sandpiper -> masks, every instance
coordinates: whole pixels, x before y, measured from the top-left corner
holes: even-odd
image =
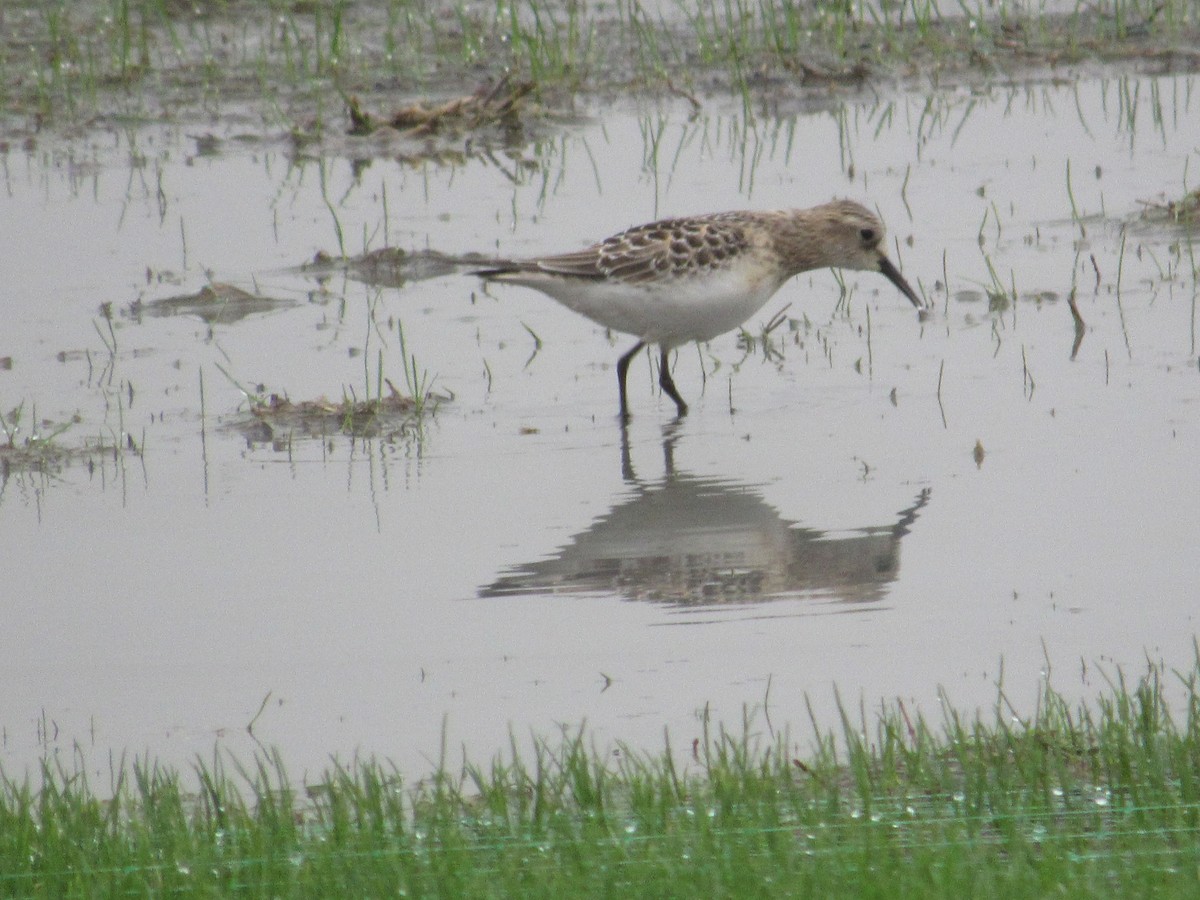
[[[626,378],[631,359],[648,343],[661,348],[659,384],[683,416],[689,410],[671,378],[668,356],[670,349],[691,341],[707,341],[746,322],[789,278],[806,271],[828,267],[881,272],[920,310],[924,304],[884,252],[885,226],[875,214],[854,201],[837,200],[813,208],[770,211],[737,211],[661,220],[629,229],[577,252],[505,262],[473,273],[487,280],[535,288],[609,329],[633,335],[638,342],[619,359],[617,367],[621,418],[627,420]]]

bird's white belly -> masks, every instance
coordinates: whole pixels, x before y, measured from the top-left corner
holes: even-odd
[[[646,342],[676,345],[695,340],[706,341],[739,326],[760,309],[779,288],[780,282],[765,273],[750,275],[744,270],[708,271],[692,276],[640,284],[596,281],[559,281],[552,285],[544,282],[535,285],[573,310],[608,328],[633,335]]]

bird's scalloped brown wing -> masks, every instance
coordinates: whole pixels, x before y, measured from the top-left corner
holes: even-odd
[[[685,268],[719,267],[747,246],[741,228],[715,217],[666,220],[635,227],[582,250],[528,261],[526,269],[584,278],[611,278],[634,284],[654,280]]]

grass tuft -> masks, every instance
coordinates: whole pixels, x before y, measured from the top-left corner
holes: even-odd
[[[278,752],[258,756],[248,766],[220,755],[195,763],[191,779],[148,760],[116,763],[107,793],[92,789],[82,759],[43,762],[35,781],[0,774],[0,894],[72,897],[129,894],[196,896],[374,896],[386,894],[461,896],[707,896],[728,894],[957,897],[979,895],[1192,896],[1200,849],[1200,663],[1181,673],[1153,664],[1133,683],[1119,670],[1106,676],[1107,691],[1094,702],[1073,704],[1047,684],[1030,715],[1020,715],[1001,689],[991,714],[963,715],[943,697],[941,722],[935,725],[897,700],[874,713],[842,707],[838,730],[815,727],[808,755],[749,710],[733,730],[702,720],[702,732],[689,749],[644,753],[625,746],[597,749],[584,727],[512,748],[485,767],[467,761],[456,771],[444,762],[430,778],[411,784],[392,766],[370,758],[335,764],[313,783],[295,786]]]
[[[70,445],[59,439],[70,430],[81,423],[82,419],[78,413],[63,422],[38,417],[36,407],[26,411],[26,404],[23,400],[19,405],[6,413],[0,410],[0,502],[3,498],[3,487],[12,473],[36,472],[51,475],[72,462],[82,461],[91,466],[106,459],[120,460],[127,448],[138,453],[138,447],[128,438],[124,443],[115,433],[109,441],[102,436],[84,439],[76,445]]]

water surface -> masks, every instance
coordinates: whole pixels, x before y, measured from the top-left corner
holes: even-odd
[[[739,109],[605,108],[552,141],[449,161],[295,154],[284,140],[196,142],[195,133],[233,137],[236,127],[133,128],[8,150],[2,159],[7,275],[1,283],[0,410],[46,432],[78,416],[57,442],[122,447],[43,472],[9,469],[0,488],[6,626],[0,636],[2,760],[9,771],[78,745],[100,771],[111,748],[180,761],[220,746],[247,753],[257,740],[279,747],[296,770],[322,767],[330,754],[377,753],[424,774],[444,739],[483,760],[518,735],[588,721],[599,737],[656,749],[666,728],[680,747],[699,733],[701,712],[736,725],[745,706],[769,702],[771,725],[807,740],[806,700],[833,726],[834,686],[853,703],[900,697],[936,718],[940,688],[961,705],[991,704],[1001,672],[1010,697],[1029,706],[1049,660],[1060,688],[1089,695],[1102,684],[1095,665],[1191,662],[1200,506],[1195,260],[1191,234],[1142,217],[1147,203],[1182,196],[1200,169],[1194,78],[1115,79],[888,97],[827,112],[746,121]],[[458,271],[380,283],[301,270],[317,254],[380,249],[511,255],[570,249],[656,215],[816,204],[837,195],[866,199],[889,223],[896,261],[937,307],[926,321],[880,276],[820,272],[794,279],[747,327],[751,335],[786,308],[769,355],[732,335],[679,351],[674,376],[693,413],[678,423],[656,388],[647,356],[630,368],[632,423],[624,434],[616,419],[615,359],[629,345],[532,291],[483,286]],[[380,372],[404,389],[407,351],[444,401],[420,424],[366,438],[254,427],[241,389],[333,402],[375,390]],[[264,301],[207,317],[189,298],[216,283]],[[1073,290],[1086,327],[1079,345],[1067,299]]]

